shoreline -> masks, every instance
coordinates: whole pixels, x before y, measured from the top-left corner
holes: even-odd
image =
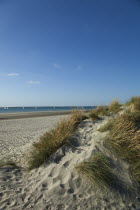
[[[5,120],[16,119],[29,118],[40,117],[55,116],[64,115],[68,115],[70,114],[72,110],[68,110],[70,111],[49,111],[33,112],[24,112],[20,113],[22,112],[8,113],[0,113],[0,120]],[[89,112],[89,110],[84,110],[85,112]]]
[[[39,112],[26,112],[20,113],[22,112],[18,113],[20,112],[10,113],[0,113],[0,120],[4,120],[17,119],[28,118],[41,117],[54,116],[63,115],[67,115],[71,113],[71,111],[43,111]]]

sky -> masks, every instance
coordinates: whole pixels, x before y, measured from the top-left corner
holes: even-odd
[[[100,105],[107,104],[114,98],[124,102],[134,95],[140,95],[140,0],[0,0],[0,106],[43,106]]]

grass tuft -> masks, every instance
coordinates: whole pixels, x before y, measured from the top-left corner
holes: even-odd
[[[107,123],[98,129],[98,131],[103,132],[110,131],[112,129],[114,121],[113,119],[110,119]]]
[[[117,178],[115,174],[113,172],[112,165],[112,161],[107,157],[103,154],[101,153],[97,153],[88,161],[86,161],[79,164],[76,168],[76,169],[79,173],[80,174],[84,176],[92,183],[97,185],[98,187],[103,188],[105,187],[110,188],[116,188],[117,186]]]
[[[111,112],[112,112],[116,114],[117,113],[120,111],[121,111],[121,105],[117,100],[113,100],[109,105],[108,108],[110,113]]]
[[[100,116],[104,116],[108,115],[108,108],[104,106],[99,106],[95,109],[94,110],[95,114],[99,115]]]
[[[140,126],[140,122],[137,114],[135,117],[134,113],[132,114],[125,113],[120,116],[117,116],[114,120],[114,122],[112,128],[109,133],[106,139],[106,142],[114,148],[117,153],[126,160],[130,163],[130,170],[132,175],[136,181],[140,183],[140,166],[139,162],[140,158],[140,132],[139,128]]]
[[[38,167],[44,163],[48,158],[62,146],[70,141],[78,125],[82,120],[86,119],[86,117],[83,111],[81,110],[73,110],[71,115],[66,119],[61,121],[52,129],[48,132],[41,136],[39,141],[33,144],[33,147],[30,155],[28,165],[29,163],[29,168],[30,170]]]
[[[129,101],[125,104],[128,106],[130,106],[130,110],[133,112],[138,111],[140,111],[140,96],[134,96],[136,97],[133,97],[129,100],[131,101]]]
[[[108,115],[108,109],[106,107],[102,106],[98,106],[97,108],[90,111],[89,116],[92,120],[99,120],[100,118],[100,116],[104,116]]]
[[[100,118],[98,115],[93,112],[95,111],[90,111],[89,116],[93,121],[101,119]]]

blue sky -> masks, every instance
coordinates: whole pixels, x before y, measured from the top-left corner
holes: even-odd
[[[56,0],[0,0],[0,106],[4,106],[53,105],[57,106],[66,105],[94,105],[107,104],[111,99],[118,98],[122,103],[134,95],[139,95],[140,87],[140,0]]]

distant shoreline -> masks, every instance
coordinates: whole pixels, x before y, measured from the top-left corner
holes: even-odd
[[[54,116],[63,115],[67,115],[71,113],[71,111],[43,111],[39,112],[24,112],[20,113],[22,112],[8,113],[0,113],[0,120],[4,120],[15,119],[28,118],[39,117]]]
[[[0,114],[4,114],[4,113],[6,114],[17,113],[35,112],[39,113],[37,112],[48,112],[53,111],[51,112],[57,111],[55,112],[64,111],[70,111],[74,109],[77,109],[90,110],[97,107],[93,106],[64,106],[56,107],[58,106],[54,107],[49,107],[45,106],[47,107],[0,107]]]
[[[69,115],[71,112],[71,110],[67,111],[49,111],[33,112],[24,112],[20,113],[22,112],[8,113],[0,113],[0,120],[18,119],[27,118],[41,117],[52,116],[65,115]],[[85,112],[87,112],[90,110],[85,110]]]

